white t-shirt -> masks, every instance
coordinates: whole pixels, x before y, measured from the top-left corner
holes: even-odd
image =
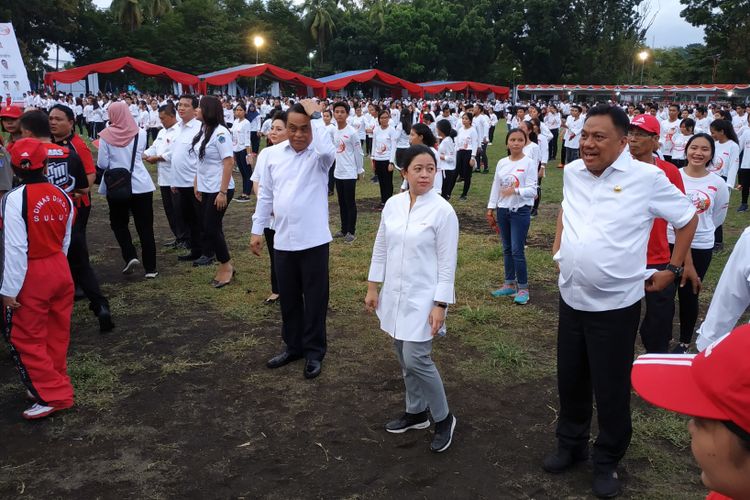
[[[739,145],[731,140],[729,140],[722,144],[716,140],[715,145],[715,152],[713,162],[709,165],[708,170],[717,174],[720,176],[727,177],[727,184],[734,186],[734,182],[739,164]],[[733,172],[735,178],[729,178]]]
[[[725,181],[717,175],[709,172],[706,176],[698,178],[687,176],[684,168],[679,170],[685,187],[685,193],[696,209],[698,217],[698,226],[691,244],[691,248],[700,249],[712,249],[714,245],[714,233],[717,227],[721,225],[726,217],[729,200],[729,190]],[[674,228],[668,223],[667,230],[667,238],[670,244],[674,244],[675,240]]]
[[[232,143],[231,135],[229,131],[226,127],[219,125],[214,131],[205,148],[205,155],[203,159],[198,161],[197,175],[197,187],[199,192],[206,193],[216,193],[220,191],[222,177],[223,175],[223,160],[226,158],[233,158]],[[194,147],[196,154],[199,154],[200,147],[203,141],[203,136]],[[228,189],[234,189],[234,179],[230,177]]]
[[[671,156],[673,160],[682,160],[686,159],[685,154],[686,147],[687,143],[692,136],[692,135],[687,136],[682,134],[679,130],[676,134],[672,136],[672,152]]]

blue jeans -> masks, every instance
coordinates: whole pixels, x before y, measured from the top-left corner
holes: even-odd
[[[234,158],[242,177],[242,194],[248,195],[252,194],[252,181],[250,180],[252,175],[252,168],[247,163],[246,159],[247,155],[246,150],[242,150],[242,151],[234,153]]]
[[[527,235],[530,224],[530,215],[531,207],[524,206],[515,211],[504,208],[497,208],[497,221],[500,231],[503,247],[505,278],[506,283],[517,282],[520,289],[528,286],[527,266],[524,249]]]

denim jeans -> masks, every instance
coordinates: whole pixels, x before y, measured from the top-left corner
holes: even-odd
[[[530,223],[530,215],[531,207],[524,206],[515,211],[504,208],[497,208],[497,220],[502,240],[506,283],[517,282],[520,288],[526,288],[528,284],[527,267],[524,248]]]

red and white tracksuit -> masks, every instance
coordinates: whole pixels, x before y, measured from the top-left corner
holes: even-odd
[[[73,388],[68,375],[66,361],[74,294],[74,287],[66,257],[74,215],[73,202],[63,190],[47,182],[36,182],[22,185],[6,194],[2,204],[2,220],[4,259],[1,295],[14,297],[21,306],[11,313],[8,309],[4,315],[4,331],[23,382],[40,404],[63,408],[73,405]]]

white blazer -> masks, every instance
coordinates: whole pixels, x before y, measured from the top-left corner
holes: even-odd
[[[454,284],[458,245],[459,227],[457,216],[452,206],[438,194],[432,190],[419,197],[410,211],[410,196],[408,191],[391,197],[382,211],[380,224],[374,245],[368,281],[382,283],[377,310],[382,329],[397,340],[424,342],[432,339],[428,318],[435,302],[455,303]]]

